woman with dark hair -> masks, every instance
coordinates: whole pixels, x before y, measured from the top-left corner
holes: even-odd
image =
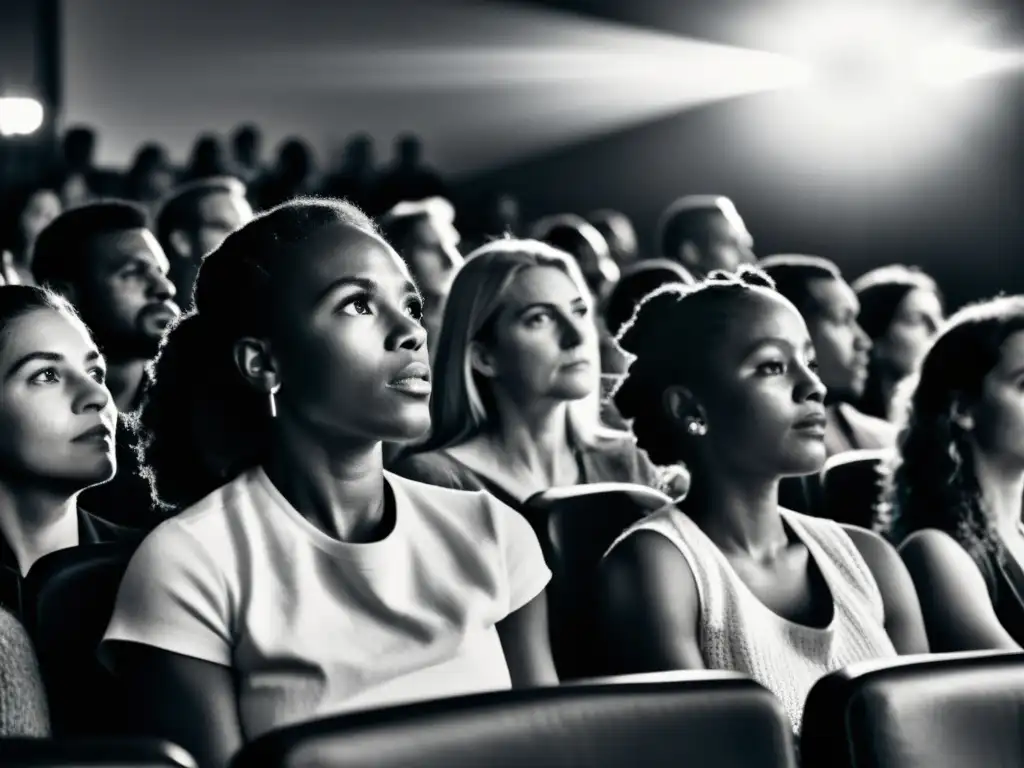
[[[635,360],[614,398],[622,414],[632,420],[638,443],[657,464],[685,461],[693,477],[687,501],[658,511],[628,529],[604,557],[599,582],[604,626],[619,673],[708,668],[740,672],[754,678],[778,697],[799,732],[806,693],[821,676],[856,661],[927,651],[927,642],[913,586],[895,550],[876,534],[779,508],[777,500],[780,479],[819,471],[825,460],[825,389],[815,372],[814,350],[807,327],[796,308],[773,289],[769,277],[748,266],[734,276],[715,271],[698,286],[666,286],[645,299],[618,339]],[[696,328],[702,336],[683,351],[676,340],[693,338]]]
[[[1024,644],[1024,528],[1022,522],[1024,479],[1024,296],[997,298],[965,308],[951,317],[925,356],[916,381],[908,381],[898,455],[890,477],[889,490],[878,524],[896,542],[918,588],[928,632],[935,650],[1018,649]]]
[[[858,323],[872,341],[868,376],[863,395],[857,406],[861,412],[877,418],[890,420],[893,394],[901,381],[914,372],[941,324],[944,312],[942,295],[935,281],[917,268],[900,265],[891,265],[867,272],[851,284],[860,304]]]
[[[78,495],[85,489],[108,481],[115,473],[114,438],[117,414],[105,381],[105,363],[86,328],[71,305],[55,294],[30,286],[0,286],[0,514],[0,605],[20,614],[21,579],[38,559],[51,552],[85,543],[137,540],[141,535],[94,518],[78,506]]]
[[[358,209],[339,201],[298,199],[270,210],[233,233],[202,262],[195,290],[195,310],[167,334],[141,414],[143,455],[158,501],[181,511],[150,533],[128,567],[101,652],[132,693],[139,732],[159,735],[187,748],[205,768],[222,767],[241,743],[280,726],[345,711],[479,691],[556,682],[547,636],[544,589],[550,577],[534,535],[522,517],[484,493],[452,491],[405,480],[382,470],[381,442],[415,440],[429,428],[430,379],[420,297],[403,262]]]

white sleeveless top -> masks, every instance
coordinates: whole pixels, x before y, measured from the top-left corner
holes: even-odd
[[[833,619],[827,628],[820,629],[797,624],[774,613],[751,592],[716,545],[682,512],[673,506],[661,510],[636,523],[617,539],[611,549],[635,531],[650,530],[665,536],[682,553],[692,572],[698,593],[700,616],[700,649],[707,669],[741,672],[767,688],[780,700],[792,720],[795,732],[799,734],[805,701],[812,686],[821,676],[858,661],[897,656],[896,651],[884,628],[884,608],[879,588],[864,559],[846,532],[835,522],[780,509],[784,520],[806,547],[825,580],[834,601]]]

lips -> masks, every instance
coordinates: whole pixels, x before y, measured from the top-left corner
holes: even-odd
[[[153,305],[149,305],[143,309],[141,315],[144,320],[150,320],[168,325],[180,315],[180,311],[176,304],[168,302],[162,302]]]
[[[793,424],[793,429],[798,431],[824,435],[827,425],[827,420],[824,412],[815,412],[800,419]]]
[[[388,387],[410,395],[424,396],[431,394],[430,369],[427,364],[420,362],[413,362],[406,366],[388,383]]]
[[[113,435],[112,430],[105,425],[101,424],[86,431],[73,438],[73,442],[87,442],[107,440],[111,439]]]

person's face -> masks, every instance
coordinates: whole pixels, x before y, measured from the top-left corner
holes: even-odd
[[[199,226],[193,234],[194,259],[198,260],[204,257],[221,245],[228,235],[240,228],[251,220],[254,214],[250,204],[244,197],[226,192],[219,192],[203,196],[198,203],[198,217]]]
[[[432,226],[424,224],[421,228],[422,236],[405,258],[413,278],[420,290],[424,303],[422,323],[428,334],[428,345],[439,337],[444,309],[454,276],[462,262],[462,257],[454,246],[458,241],[457,237],[446,237]]]
[[[24,243],[29,247],[34,243],[40,232],[62,213],[61,201],[55,193],[49,190],[40,190],[30,196],[21,214],[19,222]]]
[[[981,396],[977,404],[972,408],[973,426],[971,433],[978,450],[1004,464],[1020,467],[1024,466],[1024,331],[1019,331],[1008,336],[1001,348],[999,362],[983,380]]]
[[[871,341],[858,324],[859,304],[855,294],[846,282],[840,279],[823,278],[811,280],[807,286],[814,308],[808,309],[805,317],[816,351],[820,375],[832,398],[837,401],[857,400],[863,393],[868,374],[868,365]]]
[[[323,232],[294,259],[293,268],[280,278],[278,303],[273,309],[277,331],[270,341],[281,385],[277,398],[281,418],[293,418],[327,438],[346,442],[411,441],[421,437],[429,428],[430,373],[425,331],[421,323],[422,300],[402,259],[382,241],[339,225]]]
[[[174,301],[175,288],[167,276],[168,264],[167,258],[152,233],[144,228],[104,234],[92,242],[89,274],[75,297],[76,303],[107,356],[115,360],[150,358],[156,355],[163,332],[180,312]]]
[[[937,332],[943,318],[941,302],[934,292],[923,289],[914,289],[907,294],[898,307],[891,324],[885,335],[875,340],[872,354],[878,362],[901,378],[911,374],[922,360]]]
[[[113,401],[104,383],[105,364],[82,322],[55,310],[36,309],[12,321],[4,330],[0,353],[0,470],[8,479],[36,484],[69,493],[109,480],[116,470],[114,439],[117,415]]]
[[[698,438],[705,457],[720,468],[762,478],[772,478],[807,474],[820,470],[826,458],[825,444],[824,387],[816,372],[814,347],[803,319],[790,303],[773,296],[753,294],[739,301],[720,337],[711,348],[710,359],[700,389],[694,393],[704,417],[708,433]]]
[[[735,271],[740,265],[754,262],[753,240],[744,223],[737,215],[727,215],[717,212],[709,215],[708,224],[708,246],[705,252],[701,254],[701,266],[705,274],[715,270]]]
[[[560,268],[544,266],[524,269],[515,277],[495,318],[493,337],[490,343],[481,346],[481,367],[473,366],[493,380],[495,386],[517,401],[533,403],[539,400],[564,401],[582,399],[597,390],[600,372],[596,324],[587,303],[578,286]]]

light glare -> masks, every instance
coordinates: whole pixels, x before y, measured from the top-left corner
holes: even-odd
[[[0,97],[0,135],[7,137],[32,134],[42,126],[44,113],[42,105],[34,99],[19,97]]]

